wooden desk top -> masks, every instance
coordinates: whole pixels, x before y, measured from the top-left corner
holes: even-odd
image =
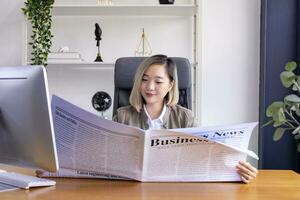
[[[130,200],[144,199],[147,200],[170,199],[175,200],[180,199],[189,200],[187,199],[207,200],[205,199],[214,200],[257,200],[274,200],[278,199],[283,200],[287,199],[292,200],[300,200],[300,175],[293,171],[287,170],[260,170],[257,179],[250,184],[236,183],[143,183],[131,181],[121,181],[90,179],[73,179],[55,178],[57,185],[52,187],[36,188],[28,190],[18,189],[13,191],[0,193],[0,200],[33,199],[41,199],[45,200],[52,199],[58,200],[63,199],[69,200],[102,199],[117,200],[121,199]]]

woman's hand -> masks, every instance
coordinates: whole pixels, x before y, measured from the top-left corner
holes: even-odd
[[[244,183],[250,183],[251,181],[251,180],[255,179],[258,173],[258,170],[249,163],[248,162],[240,161],[239,162],[237,166],[236,165],[237,171],[237,173],[240,175],[241,179]]]
[[[35,171],[37,177],[41,177],[39,178],[43,177],[43,173],[46,171],[42,170],[39,169]]]

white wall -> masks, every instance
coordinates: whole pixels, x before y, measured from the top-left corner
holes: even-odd
[[[113,100],[114,90],[114,70],[113,65],[109,64],[105,65],[101,64],[102,65],[93,64],[95,65],[78,65],[74,66],[70,65],[53,65],[49,64],[47,68],[47,72],[48,78],[50,95],[54,94],[59,96],[71,102],[76,105],[97,115],[102,115],[99,111],[95,110],[92,105],[92,98],[98,91],[103,91],[109,94]],[[104,116],[111,119],[113,112],[113,107],[111,104],[111,107],[102,114]]]
[[[260,0],[202,0],[200,7],[201,13],[200,17],[201,31],[200,40],[201,52],[199,53],[200,67],[199,75],[197,84],[198,90],[198,98],[201,102],[198,111],[199,121],[202,126],[229,124],[244,122],[258,121],[259,95],[259,61],[260,39]],[[251,141],[250,148],[257,152],[257,130]]]
[[[21,7],[23,7],[23,1],[21,0],[16,1],[6,0],[2,0],[0,8],[0,66],[7,65],[21,65],[22,61],[22,24],[24,19],[21,11]]]

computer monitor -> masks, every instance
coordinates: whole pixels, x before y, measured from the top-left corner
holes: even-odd
[[[42,169],[53,172],[58,170],[58,163],[53,124],[49,98],[46,72],[43,66],[27,66],[1,67],[0,65],[0,163],[38,169]]]

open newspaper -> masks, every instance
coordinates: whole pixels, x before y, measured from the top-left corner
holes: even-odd
[[[55,132],[60,168],[57,173],[42,172],[41,176],[96,178],[121,179],[131,179],[145,182],[174,181],[196,182],[223,181],[239,181],[241,180],[236,171],[236,166],[240,160],[245,161],[247,156],[258,159],[257,155],[253,152],[248,150],[248,145],[251,134],[257,123],[248,123],[231,126],[200,128],[202,127],[190,128],[162,130],[144,130],[117,123],[100,117],[84,110],[56,96],[52,96],[52,108]]]

